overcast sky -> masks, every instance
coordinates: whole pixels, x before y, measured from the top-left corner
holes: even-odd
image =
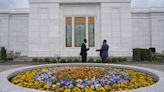
[[[164,7],[164,0],[132,0],[132,7],[137,8],[141,8],[156,7]],[[28,8],[29,7],[28,2],[28,0],[0,0],[0,8]]]

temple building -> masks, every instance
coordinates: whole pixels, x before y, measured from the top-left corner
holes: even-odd
[[[87,46],[91,48],[88,52],[88,56],[96,56],[100,55],[95,50],[100,48],[104,39],[106,39],[110,47],[109,50],[109,56],[132,56],[132,48],[148,48],[152,47],[156,48],[156,52],[162,52],[164,49],[164,8],[151,8],[139,9],[131,8],[131,0],[29,0],[29,9],[0,9],[0,47],[5,46],[9,50],[20,52],[22,56],[35,57],[49,57],[60,56],[67,57],[76,56],[80,56],[80,47],[85,37],[88,41]]]

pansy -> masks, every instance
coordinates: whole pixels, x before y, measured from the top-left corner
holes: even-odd
[[[105,92],[118,91],[125,90],[134,89],[151,85],[157,82],[157,80],[152,76],[142,72],[128,69],[123,69],[108,67],[103,67],[85,66],[63,66],[59,67],[49,67],[37,69],[21,73],[12,78],[10,81],[15,84],[19,86],[43,90],[59,92]]]

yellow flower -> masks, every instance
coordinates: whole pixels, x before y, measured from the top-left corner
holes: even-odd
[[[80,88],[76,87],[74,88],[73,88],[72,92],[82,92]]]
[[[57,88],[57,85],[53,84],[55,85],[52,85],[52,87],[53,89]]]
[[[104,87],[100,87],[96,89],[96,92],[107,92]]]
[[[122,91],[123,89],[122,88],[118,88],[118,91]]]
[[[65,89],[64,92],[71,92],[71,89]]]
[[[92,88],[85,88],[85,92],[93,92]]]
[[[46,89],[50,89],[50,86],[46,84],[44,87]]]
[[[106,85],[103,87],[107,90],[109,90],[109,86],[107,85]]]
[[[55,92],[63,92],[64,90],[64,88],[58,88],[58,86],[55,90]]]
[[[36,76],[38,72],[42,72],[42,70],[54,70],[56,68],[61,68],[59,67],[45,67],[47,68],[42,68],[29,71],[23,72],[17,75],[13,78],[10,81],[15,84],[19,86],[31,88],[43,90],[59,92],[104,92],[111,91],[113,92],[121,90],[137,89],[138,88],[148,86],[153,84],[157,82],[157,81],[153,76],[149,75],[148,74],[133,70],[127,69],[121,69],[109,67],[106,67],[106,69],[110,70],[114,70],[118,72],[124,72],[128,74],[131,78],[130,82],[126,82],[119,84],[115,84],[112,86],[105,85],[104,87],[96,88],[98,89],[92,88],[87,88],[81,89],[77,87],[72,88],[74,89],[69,89],[63,88],[65,87],[60,88],[56,85],[55,84],[51,86],[46,84],[45,81],[39,81],[41,82],[35,81],[34,76]],[[67,69],[73,70],[71,71],[76,74],[73,77],[69,76],[67,77],[72,78],[79,76],[76,78],[81,78],[82,74],[83,74],[83,70],[85,71],[89,71],[86,77],[89,78],[91,78],[97,74],[95,71],[98,71],[99,67],[92,67],[86,66],[88,67],[81,67],[82,69],[80,70],[80,68],[78,67],[61,67],[67,70],[69,70]],[[80,72],[77,71],[73,71],[75,69],[75,70],[79,68]],[[105,74],[104,74],[103,76],[109,76]],[[66,74],[64,73],[62,72],[62,74]],[[77,72],[79,73],[77,75]],[[85,73],[84,75],[86,75]],[[93,70],[94,69],[96,70]]]

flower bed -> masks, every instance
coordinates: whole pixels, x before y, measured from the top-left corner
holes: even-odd
[[[135,89],[143,87],[149,86],[157,82],[157,80],[152,76],[148,74],[138,71],[127,69],[109,67],[109,66],[104,67],[96,66],[98,67],[88,66],[61,66],[59,67],[51,67],[41,68],[21,73],[10,79],[11,82],[19,86],[36,89],[43,90],[59,92],[101,92],[118,91]]]

